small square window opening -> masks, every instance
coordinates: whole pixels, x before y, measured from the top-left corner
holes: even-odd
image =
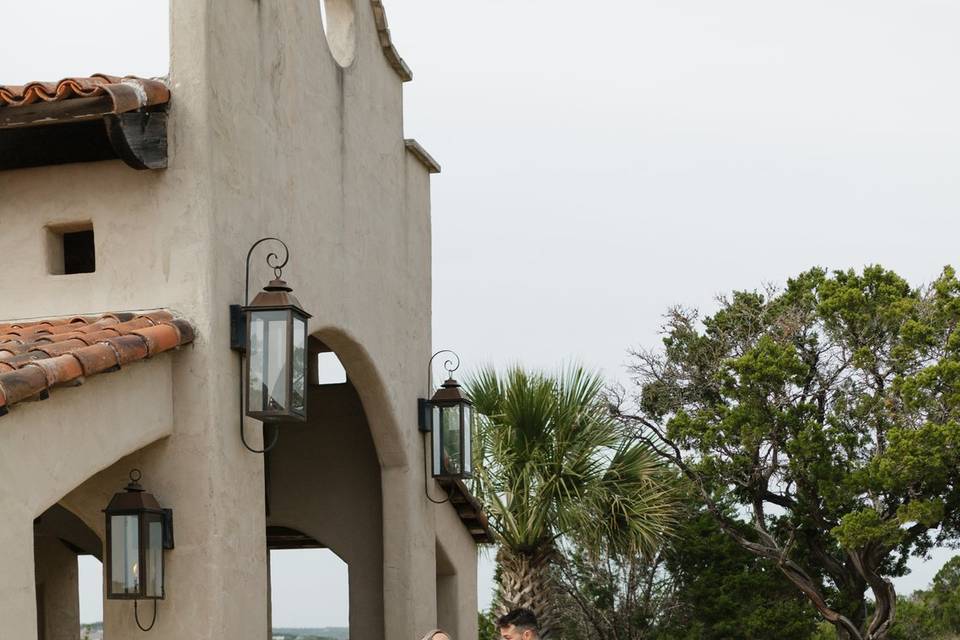
[[[80,222],[71,224],[47,226],[48,272],[54,275],[64,275],[96,272],[95,240],[93,227],[91,222]]]

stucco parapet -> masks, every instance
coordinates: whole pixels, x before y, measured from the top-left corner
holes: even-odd
[[[430,154],[414,139],[405,139],[405,144],[407,151],[411,153],[418,161],[426,167],[429,173],[434,174],[439,174],[442,170],[440,165],[434,157]]]
[[[385,11],[382,0],[371,0],[372,7],[379,39],[382,48],[389,64],[396,72],[403,82],[409,82],[414,78],[411,70],[402,58],[393,43],[388,25]]]

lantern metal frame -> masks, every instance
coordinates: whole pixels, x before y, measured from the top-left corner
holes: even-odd
[[[104,567],[106,579],[106,598],[113,600],[133,600],[136,623],[141,630],[148,631],[155,625],[157,614],[157,601],[166,598],[166,579],[165,562],[163,552],[174,548],[173,523],[173,510],[161,507],[153,495],[145,491],[139,482],[143,475],[139,469],[132,469],[129,475],[130,481],[123,492],[115,494],[103,512],[105,516],[105,540]],[[114,562],[113,557],[114,534],[112,519],[118,516],[137,517],[137,543],[138,591],[131,593],[118,593],[113,591]],[[158,521],[161,527],[159,570],[160,576],[159,594],[147,595],[148,585],[154,578],[148,568],[149,523]],[[153,618],[149,626],[144,627],[139,619],[138,604],[139,600],[154,600]]]
[[[281,278],[283,269],[289,261],[291,251],[283,241],[274,237],[264,237],[254,243],[248,251],[246,258],[244,300],[244,305],[230,305],[231,331],[231,348],[241,354],[241,371],[239,384],[240,406],[240,429],[241,441],[246,449],[255,453],[266,453],[276,446],[280,435],[276,425],[286,422],[304,422],[307,418],[307,404],[309,361],[307,354],[308,321],[312,316],[303,309],[290,288]],[[252,321],[255,313],[266,311],[286,311],[286,360],[288,371],[288,409],[276,412],[251,410],[249,394],[250,364],[249,341]],[[267,241],[278,242],[283,248],[283,260],[273,251],[266,256],[267,265],[273,269],[275,278],[250,302],[249,298],[251,257],[258,246]],[[295,371],[294,360],[295,328],[298,321],[302,322],[304,344],[302,413],[293,409]],[[275,429],[270,443],[261,449],[255,449],[248,444],[245,437],[244,417],[256,419]]]
[[[475,409],[472,402],[460,392],[462,388],[453,377],[453,373],[460,367],[460,358],[454,351],[444,349],[433,354],[428,364],[428,387],[433,394],[431,398],[418,398],[419,429],[421,433],[430,433],[430,475],[436,480],[440,481],[457,479],[462,480],[472,478],[473,421],[475,417]],[[451,471],[440,457],[438,473],[438,456],[442,456],[445,449],[441,423],[444,408],[448,410],[456,406],[459,422],[459,459],[457,471]],[[449,377],[439,389],[433,390],[433,361],[442,354],[449,354],[453,358],[448,358],[443,365]],[[427,491],[427,498],[432,502],[440,504],[449,501],[449,496],[443,501],[434,500]],[[465,405],[469,411],[469,423],[465,415]]]

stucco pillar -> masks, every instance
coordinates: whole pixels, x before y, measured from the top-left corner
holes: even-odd
[[[407,640],[418,637],[434,625],[436,617],[436,601],[430,597],[435,591],[435,573],[432,569],[435,561],[435,538],[431,523],[427,524],[423,509],[423,490],[416,491],[416,478],[409,467],[388,467],[382,469],[384,548],[384,611],[386,640]],[[415,465],[416,474],[423,474],[420,465]],[[419,481],[423,483],[423,476],[419,475]]]
[[[456,623],[451,630],[455,638],[476,638],[478,634],[477,597],[477,560],[475,553],[473,557],[463,558],[457,565],[459,571],[452,577],[455,584],[456,601],[452,604],[456,611]]]
[[[475,544],[450,504],[436,505],[434,512],[437,525],[436,559],[437,617],[438,625],[448,631],[456,638],[476,638],[478,631],[477,608],[477,550]]]
[[[56,538],[49,536],[40,536],[35,539],[35,572],[38,589],[38,606],[42,606],[44,627],[43,640],[76,640],[80,624],[79,613],[78,557]]]
[[[4,637],[26,640],[33,640],[37,638],[36,619],[36,599],[32,518],[24,513],[3,509],[3,520],[0,524],[0,621],[2,621]],[[4,506],[0,502],[0,510]]]
[[[462,637],[458,625],[459,604],[458,583],[456,574],[443,575],[438,573],[436,582],[437,596],[437,620],[438,626],[453,634],[457,638]]]

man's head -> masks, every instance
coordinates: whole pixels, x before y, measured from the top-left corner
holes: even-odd
[[[529,609],[519,608],[521,609],[515,609],[497,619],[497,627],[503,640],[534,640],[539,638],[538,623],[535,614]]]

